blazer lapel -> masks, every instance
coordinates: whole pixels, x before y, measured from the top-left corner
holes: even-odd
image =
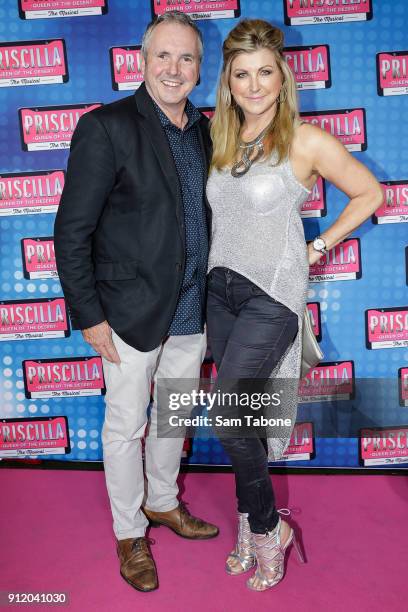
[[[164,177],[173,193],[180,234],[183,244],[185,244],[184,220],[184,214],[181,187],[174,160],[166,135],[161,125],[150,98],[144,83],[143,83],[135,94],[135,100],[138,111],[146,119],[141,124],[147,138],[150,142],[154,150],[162,171]]]
[[[199,129],[198,130],[201,149],[202,158],[204,163],[204,167],[206,168],[206,173],[208,174],[210,164],[211,152],[211,143],[207,123],[201,120],[198,125]]]

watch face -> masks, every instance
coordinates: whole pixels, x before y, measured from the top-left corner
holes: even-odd
[[[320,250],[325,249],[326,246],[324,240],[321,238],[317,238],[313,241],[313,245],[316,250]]]

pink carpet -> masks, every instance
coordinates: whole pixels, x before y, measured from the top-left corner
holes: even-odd
[[[407,478],[399,476],[340,476],[312,475],[272,476],[280,505],[298,509],[295,518],[302,530],[308,563],[300,566],[294,550],[290,552],[285,579],[276,587],[263,593],[250,592],[245,586],[246,576],[230,577],[224,571],[224,556],[231,548],[234,537],[234,487],[232,474],[190,474],[179,477],[184,500],[188,502],[190,510],[220,525],[221,535],[215,540],[194,542],[181,539],[163,526],[149,533],[156,541],[152,548],[159,572],[160,589],[151,593],[139,593],[126,584],[119,574],[103,472],[50,471],[0,469],[1,508],[0,591],[39,592],[68,592],[70,603],[62,608],[80,612],[127,611],[171,612],[184,610],[218,612],[265,610],[295,610],[299,612],[389,611],[406,609],[406,588],[408,561]],[[21,609],[33,610],[33,606],[17,606]]]

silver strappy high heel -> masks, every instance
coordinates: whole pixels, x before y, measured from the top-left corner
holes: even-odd
[[[255,547],[248,520],[248,513],[238,513],[238,534],[235,548],[227,557],[225,569],[231,575],[239,575],[246,572],[256,565]]]
[[[247,581],[247,585],[250,589],[258,591],[263,591],[272,587],[281,581],[284,575],[284,568],[285,552],[293,542],[301,563],[306,563],[303,554],[293,529],[290,528],[289,535],[284,545],[281,542],[281,529],[282,521],[280,517],[277,526],[271,531],[264,534],[251,534],[254,542],[257,565],[257,569],[254,575]],[[286,516],[290,515],[290,510],[286,509],[277,511],[281,514]]]

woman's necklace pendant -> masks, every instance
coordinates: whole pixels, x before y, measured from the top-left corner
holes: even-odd
[[[231,175],[235,178],[239,178],[245,175],[249,170],[254,162],[256,162],[264,153],[264,149],[262,139],[265,133],[263,133],[250,143],[240,143],[240,148],[244,148],[244,152],[240,161],[236,162],[231,169]],[[257,146],[257,151],[254,157],[250,158],[250,156],[254,151]]]

